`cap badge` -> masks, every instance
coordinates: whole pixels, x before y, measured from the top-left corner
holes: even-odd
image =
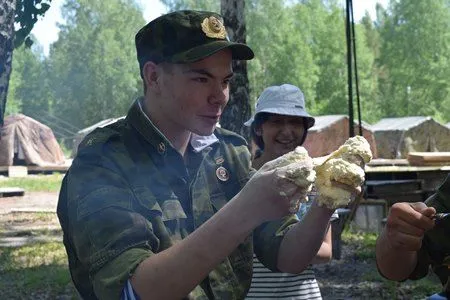
[[[219,180],[223,181],[227,181],[229,178],[229,173],[226,168],[225,168],[221,166],[216,169],[216,175]]]
[[[227,34],[224,26],[220,20],[213,16],[204,19],[201,25],[202,27],[203,32],[205,33],[207,37],[214,38],[225,39]]]

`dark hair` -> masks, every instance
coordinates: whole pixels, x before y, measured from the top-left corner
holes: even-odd
[[[264,142],[261,136],[257,135],[256,132],[257,129],[262,126],[263,123],[267,121],[269,117],[276,114],[264,112],[262,112],[255,115],[254,120],[251,125],[250,130],[251,137],[254,142],[256,145],[261,151],[264,150]],[[304,132],[302,140],[300,144],[301,145],[303,144],[307,136],[308,132],[308,122],[307,118],[303,117],[302,116],[304,127]]]

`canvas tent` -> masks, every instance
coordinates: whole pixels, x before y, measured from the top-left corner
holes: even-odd
[[[77,133],[73,141],[72,156],[75,156],[79,145],[84,138],[84,137],[97,128],[101,128],[111,124],[119,120],[124,118],[126,116],[121,116],[123,117],[113,118],[109,118],[101,121],[81,130],[77,132]]]
[[[47,126],[29,117],[21,114],[5,117],[4,125],[1,129],[0,150],[0,166],[10,166],[18,164],[43,166],[47,166],[63,164],[65,160],[64,155],[51,129]]]
[[[323,156],[329,154],[340,147],[349,137],[349,117],[346,115],[327,115],[325,116],[319,116],[315,117],[315,125],[309,129],[307,137],[303,146],[307,149],[311,157]],[[368,124],[362,123],[362,133],[369,143],[375,158],[377,152],[374,138]],[[357,123],[355,123],[355,134],[358,134],[359,130]]]
[[[407,157],[408,152],[445,152],[450,151],[450,128],[437,122],[430,117],[418,116],[412,117],[386,118],[371,126],[371,128],[374,134],[378,152],[378,157],[390,159]]]

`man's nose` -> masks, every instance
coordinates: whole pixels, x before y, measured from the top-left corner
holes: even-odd
[[[220,105],[224,105],[228,102],[229,98],[229,87],[228,85],[224,86],[223,84],[215,84],[212,88],[211,94],[209,98],[209,103],[212,104]]]

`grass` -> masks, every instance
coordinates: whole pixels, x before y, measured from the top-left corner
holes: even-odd
[[[33,230],[27,231],[27,227],[21,227],[20,232],[17,232],[17,236],[37,236],[50,238],[45,242],[32,243],[18,247],[0,247],[0,283],[1,299],[79,299],[71,281],[68,265],[66,252],[62,242],[49,241],[51,238],[62,236],[61,230],[51,230],[45,227],[40,230]],[[21,213],[12,213],[5,215],[0,215],[0,227],[7,227],[7,225],[24,226],[32,226],[38,224],[47,224],[47,226],[57,223],[56,213]],[[0,238],[10,236],[0,231]]]
[[[0,283],[1,299],[79,299],[71,281],[67,261],[66,253],[62,242],[41,242],[19,247],[0,247]],[[368,270],[361,278],[361,283],[378,283],[376,288],[379,292],[380,299],[424,299],[428,296],[441,290],[441,285],[436,276],[431,274],[423,279],[415,281],[407,281],[400,283],[387,280],[378,274],[375,263],[375,245],[377,234],[351,231],[347,229],[342,234],[343,243],[354,246],[354,259],[370,266]],[[0,228],[5,224],[42,223],[53,224],[56,219],[56,213],[15,213],[6,215],[0,215]],[[61,234],[50,230],[43,230],[38,233],[50,237]]]
[[[358,259],[366,259],[375,258],[375,247],[377,236],[377,234],[373,233],[368,233],[356,232],[349,230],[345,230],[341,236],[343,242],[348,243],[354,243],[358,245],[355,252],[355,257]]]
[[[2,292],[2,299],[56,299],[64,295],[66,299],[78,299],[75,291],[71,282],[70,275],[68,269],[66,254],[63,244],[59,242],[49,242],[47,243],[38,243],[21,247],[12,248],[8,247],[0,248],[0,272],[2,279],[0,282],[0,289]]]
[[[20,178],[4,178],[0,179],[0,185],[4,187],[18,187],[22,188],[27,192],[59,192],[64,174],[58,174],[46,175],[30,175],[26,177]]]

